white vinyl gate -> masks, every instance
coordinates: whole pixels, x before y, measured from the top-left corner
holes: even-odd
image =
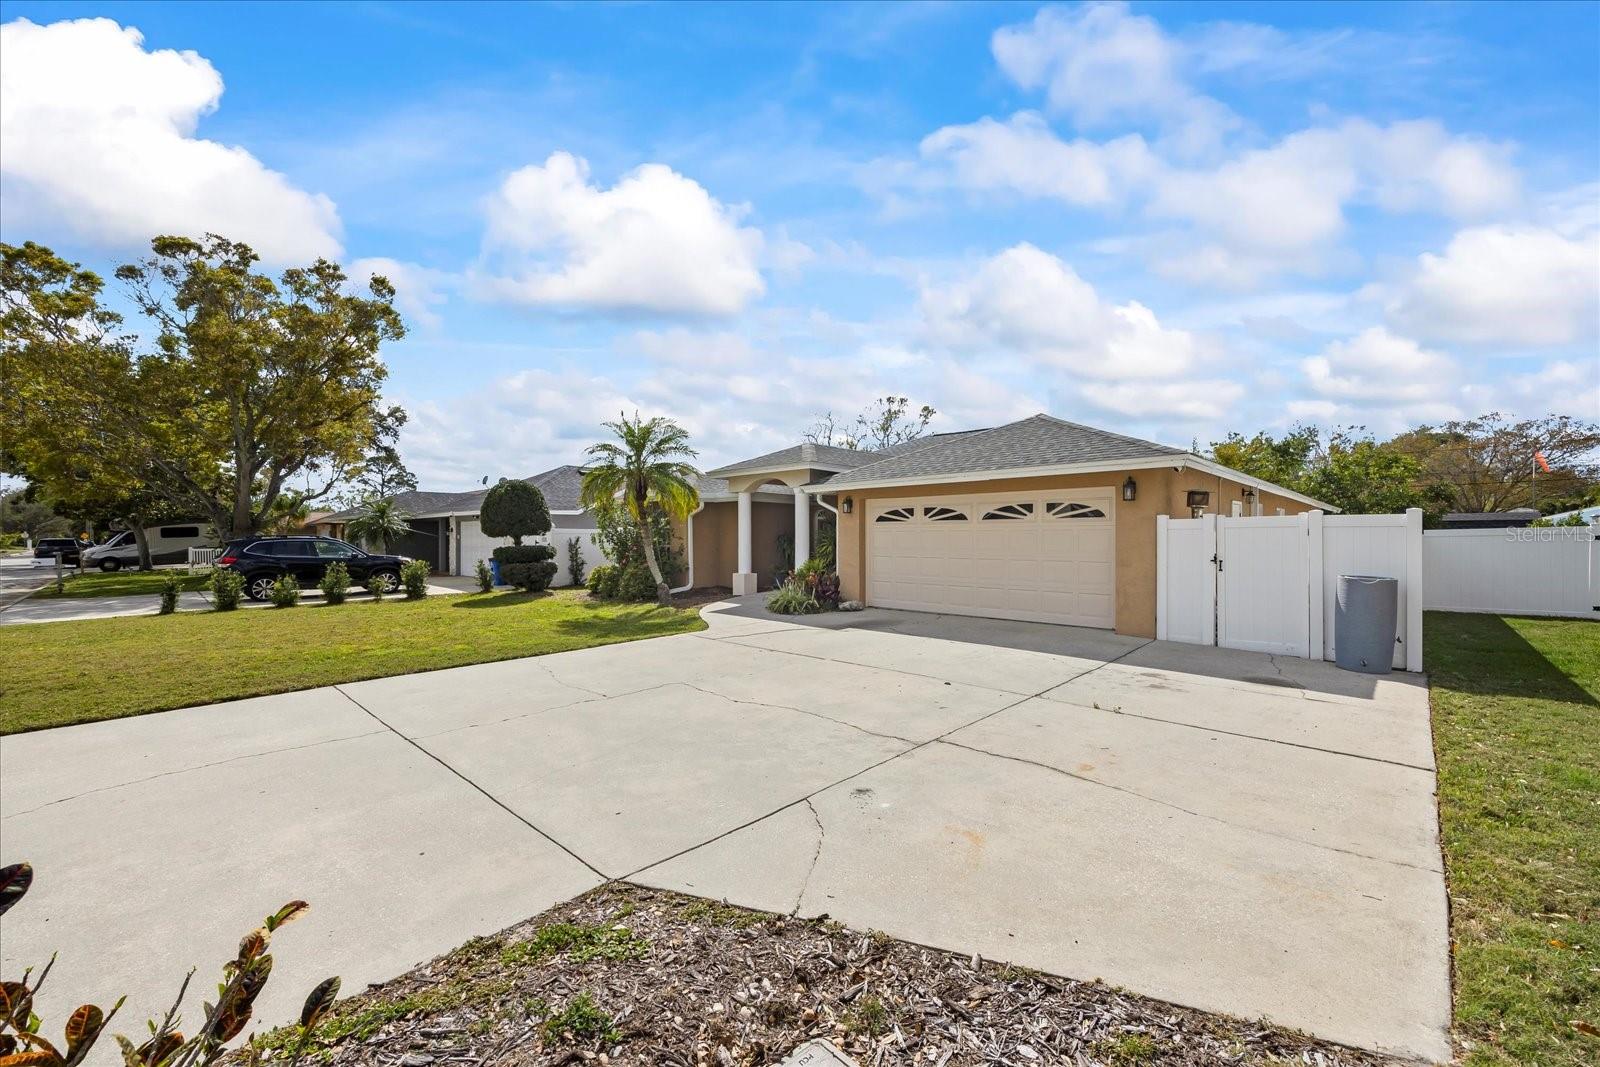
[[[1294,516],[1224,517],[1209,515],[1196,519],[1157,518],[1157,638],[1310,658],[1334,659],[1334,611],[1338,577],[1354,574],[1400,579],[1395,667],[1420,672],[1422,664],[1422,513],[1415,508],[1404,515],[1325,516],[1320,510]]]

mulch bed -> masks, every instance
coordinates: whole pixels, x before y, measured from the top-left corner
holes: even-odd
[[[1001,963],[934,950],[831,923],[773,915],[664,891],[613,882],[492,937],[482,938],[340,1004],[318,1030],[304,1062],[391,1067],[487,1067],[581,1063],[725,1067],[776,1063],[810,1037],[828,1037],[865,1067],[886,1064],[938,1067],[973,1064],[1182,1065],[1251,1064],[1379,1065],[1400,1062],[1265,1025],[1183,1008],[1093,983],[1062,979]],[[256,1040],[256,1051],[271,1061],[283,1062],[297,1037],[292,1027]]]

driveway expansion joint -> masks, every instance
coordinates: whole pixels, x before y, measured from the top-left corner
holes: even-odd
[[[572,849],[513,809],[471,778],[414,739],[399,731],[347,692],[339,684],[331,687],[405,743],[413,747],[437,763],[508,814],[553,845],[560,849],[605,882],[614,880]]]

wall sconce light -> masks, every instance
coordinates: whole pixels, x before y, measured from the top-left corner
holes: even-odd
[[[1242,494],[1245,500],[1253,500],[1256,495],[1256,490],[1252,487],[1245,487]]]
[[[1122,500],[1126,502],[1133,502],[1136,498],[1137,484],[1134,478],[1130,474],[1122,485]]]
[[[853,498],[846,496],[841,503],[841,509],[843,513],[847,515],[852,514],[853,510]]]

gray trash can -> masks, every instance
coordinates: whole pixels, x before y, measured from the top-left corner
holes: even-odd
[[[1338,582],[1334,620],[1335,662],[1341,669],[1374,674],[1387,674],[1391,669],[1397,632],[1398,579],[1372,576],[1340,575]]]

